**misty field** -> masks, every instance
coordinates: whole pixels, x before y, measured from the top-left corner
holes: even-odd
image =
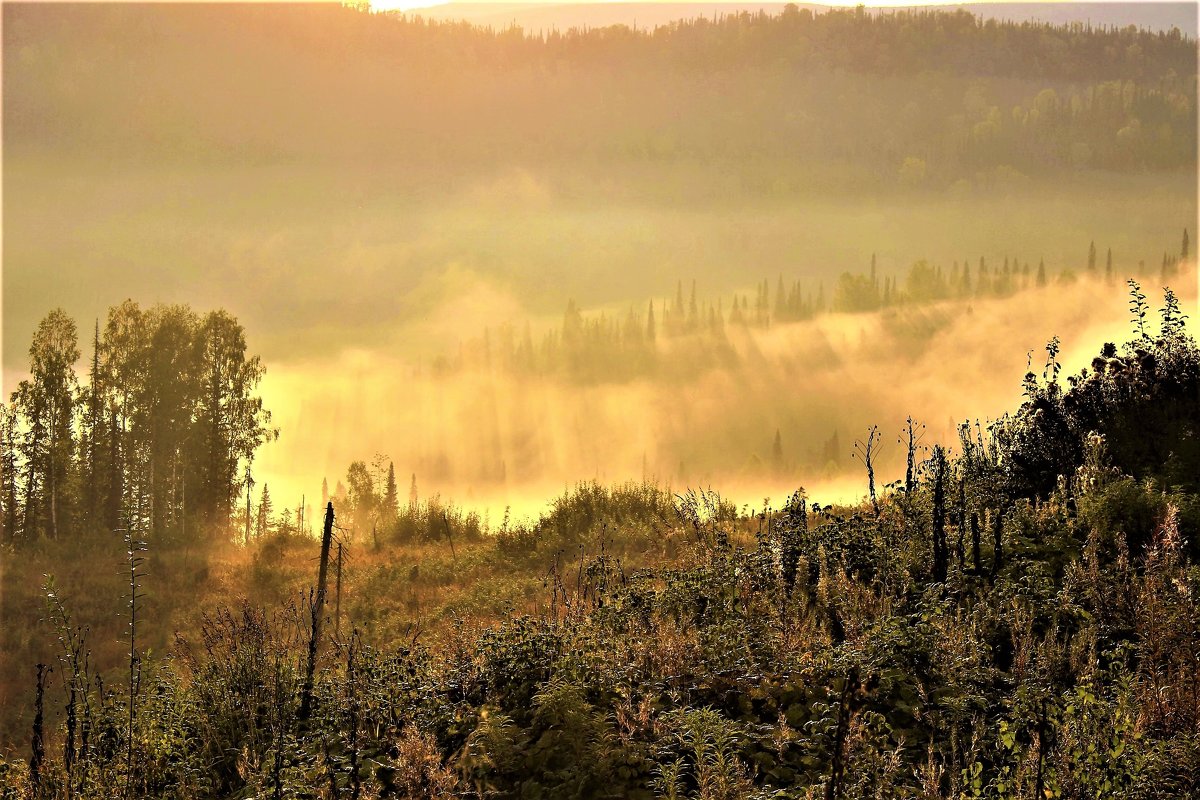
[[[6,4],[3,9],[3,395],[0,404],[0,798],[644,798],[648,800],[1200,797],[1200,352],[1197,348],[1197,53],[1194,6],[883,9],[654,7],[652,26],[595,23],[635,9],[442,6],[422,16],[331,4]],[[570,29],[473,26],[454,16],[579,21]]]

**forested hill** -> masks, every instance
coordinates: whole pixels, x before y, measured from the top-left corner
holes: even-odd
[[[784,274],[831,287],[843,271],[860,271],[879,247],[881,270],[897,270],[916,254],[947,265],[966,254],[1001,260],[1006,250],[1063,263],[1066,242],[1105,241],[1121,265],[1158,262],[1161,244],[1196,216],[1196,43],[1180,33],[983,22],[962,11],[861,15],[852,10],[696,19],[652,31],[615,27],[546,35],[358,11],[324,4],[26,4],[4,5],[5,307],[5,361],[17,364],[49,296],[77,320],[93,319],[131,295],[227,309],[255,329],[272,361],[376,346],[382,337],[415,343],[420,320],[469,291],[512,296],[517,314],[558,315],[570,297],[591,304],[643,303],[647,268],[728,297],[752,280]],[[337,289],[356,314],[327,318],[329,270],[350,270]]]
[[[650,29],[679,20],[701,17],[711,18],[746,13],[781,14],[787,4],[780,2],[677,2],[563,3],[449,2],[413,10],[409,13],[430,19],[467,21],[473,24],[503,27],[515,24],[533,32],[616,25]],[[867,14],[888,15],[903,11],[967,11],[986,21],[1050,23],[1061,25],[1077,24],[1121,28],[1132,26],[1158,32],[1168,32],[1175,27],[1186,33],[1195,33],[1197,20],[1196,5],[1184,2],[1019,2],[983,2],[913,7],[867,7]],[[831,11],[832,6],[812,3],[796,3],[797,8],[807,9],[815,14]],[[375,5],[387,7],[386,1]]]
[[[1171,167],[1194,163],[1196,41],[1180,32],[983,21],[965,11],[874,14],[842,9],[819,14],[793,6],[776,15],[744,14],[681,21],[649,31],[621,26],[540,34],[320,5],[273,6],[47,5],[5,7],[5,142],[16,154],[49,146],[165,157],[277,160],[300,154],[484,163],[536,152],[540,159],[627,156],[672,160],[843,157],[897,164],[907,155],[923,159],[943,179],[967,176],[986,166],[1105,168]],[[482,118],[497,115],[505,125],[480,125]],[[857,103],[830,102],[855,94]]]

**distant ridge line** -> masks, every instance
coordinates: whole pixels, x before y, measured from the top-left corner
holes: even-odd
[[[773,14],[781,13],[787,3],[692,2],[504,3],[474,2],[451,2],[443,4],[397,12],[439,21],[465,21],[482,26],[505,27],[516,25],[528,30],[565,31],[574,28],[595,28],[622,24],[644,30],[651,29],[678,21],[718,15],[765,12]],[[1155,32],[1167,32],[1176,27],[1185,35],[1196,38],[1198,30],[1198,4],[1194,2],[1001,2],[867,7],[865,12],[878,15],[907,11],[950,12],[963,9],[982,19],[1011,22],[1041,22],[1058,25],[1078,23],[1098,27],[1126,27],[1131,25]],[[851,7],[797,2],[798,7],[819,14]]]

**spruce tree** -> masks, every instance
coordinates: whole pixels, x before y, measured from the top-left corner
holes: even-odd
[[[396,519],[399,512],[397,487],[395,477],[394,464],[389,462],[388,472],[385,485],[385,491],[382,510],[386,520],[390,521]]]
[[[254,530],[255,539],[259,539],[270,534],[273,506],[269,491],[268,484],[264,483],[257,512]]]

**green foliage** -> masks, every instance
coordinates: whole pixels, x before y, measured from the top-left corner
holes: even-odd
[[[35,766],[41,786],[74,787],[77,796],[224,797],[766,798],[1176,798],[1194,796],[1198,780],[1200,573],[1194,562],[1195,485],[1161,483],[1174,452],[1131,449],[1134,421],[1161,415],[1186,434],[1194,414],[1177,394],[1196,358],[1196,344],[1180,329],[1101,358],[1124,365],[1059,383],[1058,344],[1051,342],[1043,375],[1026,380],[1026,404],[987,432],[963,426],[958,456],[938,446],[904,484],[888,484],[871,505],[823,508],[798,491],[782,509],[742,515],[709,491],[671,495],[656,486],[582,484],[556,500],[538,522],[460,538],[459,549],[418,533],[385,537],[348,584],[356,629],[321,643],[309,716],[299,714],[308,609],[284,602],[271,615],[250,604],[205,615],[198,634],[181,635],[170,655],[149,660],[134,699],[85,665],[86,636],[57,590],[47,584],[69,709]],[[260,540],[248,573],[282,599],[311,572],[312,541],[277,532]],[[401,589],[431,604],[413,620],[432,629],[426,638],[395,620],[411,612],[385,599]],[[32,775],[21,763],[4,762],[0,777],[8,797],[28,794]],[[984,520],[986,570],[956,541],[971,534],[972,514]],[[413,501],[406,526],[441,515]],[[1147,357],[1168,360],[1173,372],[1152,369]]]
[[[1151,337],[1146,326],[1146,300],[1131,280],[1135,332],[1139,339],[1125,345],[1121,354],[1110,343],[1081,375],[1070,378],[1066,390],[1057,380],[1056,348],[1049,351],[1044,383],[1026,377],[1026,401],[1015,415],[1005,419],[993,432],[1007,464],[1009,497],[1049,496],[1062,477],[1069,481],[1084,462],[1084,446],[1090,433],[1102,434],[1114,468],[1136,478],[1151,478],[1163,487],[1180,487],[1195,494],[1200,467],[1200,406],[1195,399],[1200,391],[1200,351],[1181,323],[1173,296],[1168,296],[1159,336]]]
[[[545,34],[518,28],[482,27],[397,13],[364,13],[336,6],[286,10],[177,9],[138,12],[22,10],[16,17],[13,45],[26,55],[15,65],[11,104],[27,111],[15,117],[13,137],[34,144],[48,103],[59,112],[66,148],[126,152],[140,144],[144,157],[168,160],[179,151],[222,159],[270,158],[313,152],[346,160],[368,157],[420,168],[423,159],[481,161],[490,166],[497,153],[553,159],[580,153],[581,143],[558,135],[543,109],[557,102],[588,118],[592,154],[606,164],[629,160],[667,166],[742,153],[748,182],[769,186],[799,181],[803,173],[778,172],[779,163],[852,155],[898,184],[914,185],[985,173],[997,185],[1049,168],[1134,169],[1195,163],[1195,39],[1180,33],[1063,24],[983,22],[967,10],[860,13],[852,9],[798,10],[701,16],[651,28],[577,27]],[[174,137],[125,135],[94,142],[95,131],[76,121],[91,109],[77,101],[92,85],[109,86],[114,121],[138,95],[181,96],[195,78],[175,60],[201,72],[229,69],[264,89],[299,73],[324,76],[303,89],[310,105],[339,110],[343,126],[368,118],[390,121],[405,113],[438,148],[424,143],[425,136],[395,137],[393,124],[312,130],[288,123],[293,113],[232,112],[228,93],[190,91],[191,119],[168,101],[140,110],[146,131],[173,130]],[[720,124],[696,113],[721,73],[755,86],[756,92],[722,94],[735,112]],[[495,149],[482,146],[478,113],[496,113],[477,96],[495,96],[496,108],[523,109],[503,126],[485,126]],[[603,91],[614,82],[630,91],[617,106]],[[218,107],[244,121],[232,130],[216,117]],[[438,118],[456,119],[466,113],[455,131],[438,126]],[[834,103],[841,93],[855,93],[860,102]],[[607,119],[615,108],[623,112],[620,126]],[[671,98],[673,113],[662,114],[662,97]],[[58,50],[79,54],[84,70]],[[129,63],[158,66],[154,69],[125,70]],[[566,83],[531,80],[549,74]],[[527,135],[542,132],[535,146]]]
[[[39,327],[30,350],[31,379],[20,382],[4,420],[2,460],[6,542],[24,542],[121,529],[152,537],[158,542],[201,539],[203,534],[227,530],[239,488],[249,494],[253,482],[249,468],[260,445],[277,434],[260,397],[254,394],[265,370],[257,356],[248,356],[243,328],[226,311],[215,311],[201,317],[185,306],[156,306],[146,311],[130,300],[110,309],[102,337],[97,323],[88,385],[80,390],[73,366],[79,358],[75,323],[60,310],[50,312]],[[251,521],[247,507],[244,536],[249,537]]]

